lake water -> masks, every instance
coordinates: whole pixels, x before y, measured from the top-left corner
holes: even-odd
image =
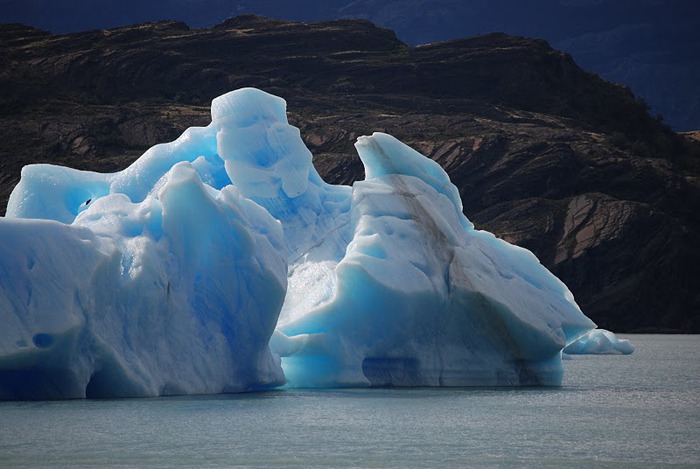
[[[0,467],[239,467],[243,466],[330,467],[499,467],[503,466],[562,467],[657,467],[661,465],[700,466],[700,336],[631,335],[622,337],[631,339],[638,349],[631,356],[579,356],[565,362],[565,383],[561,388],[435,389],[365,389],[314,391],[279,391],[255,394],[120,400],[87,400],[52,402],[0,402]]]

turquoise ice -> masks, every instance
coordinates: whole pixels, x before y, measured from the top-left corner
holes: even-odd
[[[575,355],[581,354],[602,355],[628,355],[633,353],[635,348],[629,340],[625,339],[620,339],[613,333],[604,329],[594,329],[571,343],[564,349],[564,353]]]
[[[285,100],[248,87],[214,99],[211,123],[208,127],[188,129],[174,142],[154,146],[126,170],[108,175],[48,165],[26,166],[0,226],[0,399],[141,396],[233,392],[286,386],[297,387],[372,386],[557,385],[562,379],[561,350],[596,326],[577,307],[570,291],[529,252],[476,229],[463,214],[459,193],[440,166],[387,134],[360,137],[356,145],[367,177],[351,187],[326,184],[318,174],[297,129],[287,123]]]

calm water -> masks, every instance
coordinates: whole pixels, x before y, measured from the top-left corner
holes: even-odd
[[[492,389],[391,389],[324,391],[281,391],[249,395],[121,400],[18,403],[0,402],[0,467],[229,467],[246,466],[339,467],[489,467],[512,466],[657,467],[663,464],[700,467],[700,336],[639,336],[627,336],[638,348],[632,356],[582,356],[565,362],[566,378],[562,388]]]

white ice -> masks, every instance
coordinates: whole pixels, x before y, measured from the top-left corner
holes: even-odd
[[[126,170],[108,175],[48,165],[27,166],[10,199],[7,215],[0,224],[0,399],[138,396],[230,392],[287,385],[294,387],[392,385],[415,386],[560,384],[562,348],[595,326],[577,307],[569,290],[528,252],[475,229],[463,214],[459,194],[441,167],[385,133],[360,138],[356,145],[366,171],[366,179],[350,187],[327,185],[317,173],[297,129],[287,123],[285,100],[249,87],[223,95],[212,102],[212,123],[204,128],[190,128],[175,142],[154,146]]]
[[[635,349],[632,343],[626,339],[620,339],[613,333],[607,330],[601,329],[594,329],[570,344],[564,349],[564,353],[569,354],[594,354],[617,355],[625,355],[632,354]]]

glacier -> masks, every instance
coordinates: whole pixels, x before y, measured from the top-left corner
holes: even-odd
[[[176,141],[154,146],[122,172],[103,174],[49,165],[27,165],[9,200],[7,214],[0,224],[0,399],[35,399],[149,396],[232,392],[287,387],[385,386],[558,385],[562,379],[562,350],[596,326],[577,306],[570,291],[529,252],[477,229],[463,214],[459,193],[440,166],[389,135],[380,133],[359,138],[355,146],[365,167],[366,179],[349,186],[328,185],[318,174],[298,129],[288,124],[285,100],[253,88],[243,88],[213,99],[209,126],[188,128]]]
[[[633,353],[635,349],[634,345],[627,339],[619,339],[613,332],[603,329],[593,329],[565,347],[563,351],[565,354],[578,355],[582,354],[601,355],[628,355]]]

